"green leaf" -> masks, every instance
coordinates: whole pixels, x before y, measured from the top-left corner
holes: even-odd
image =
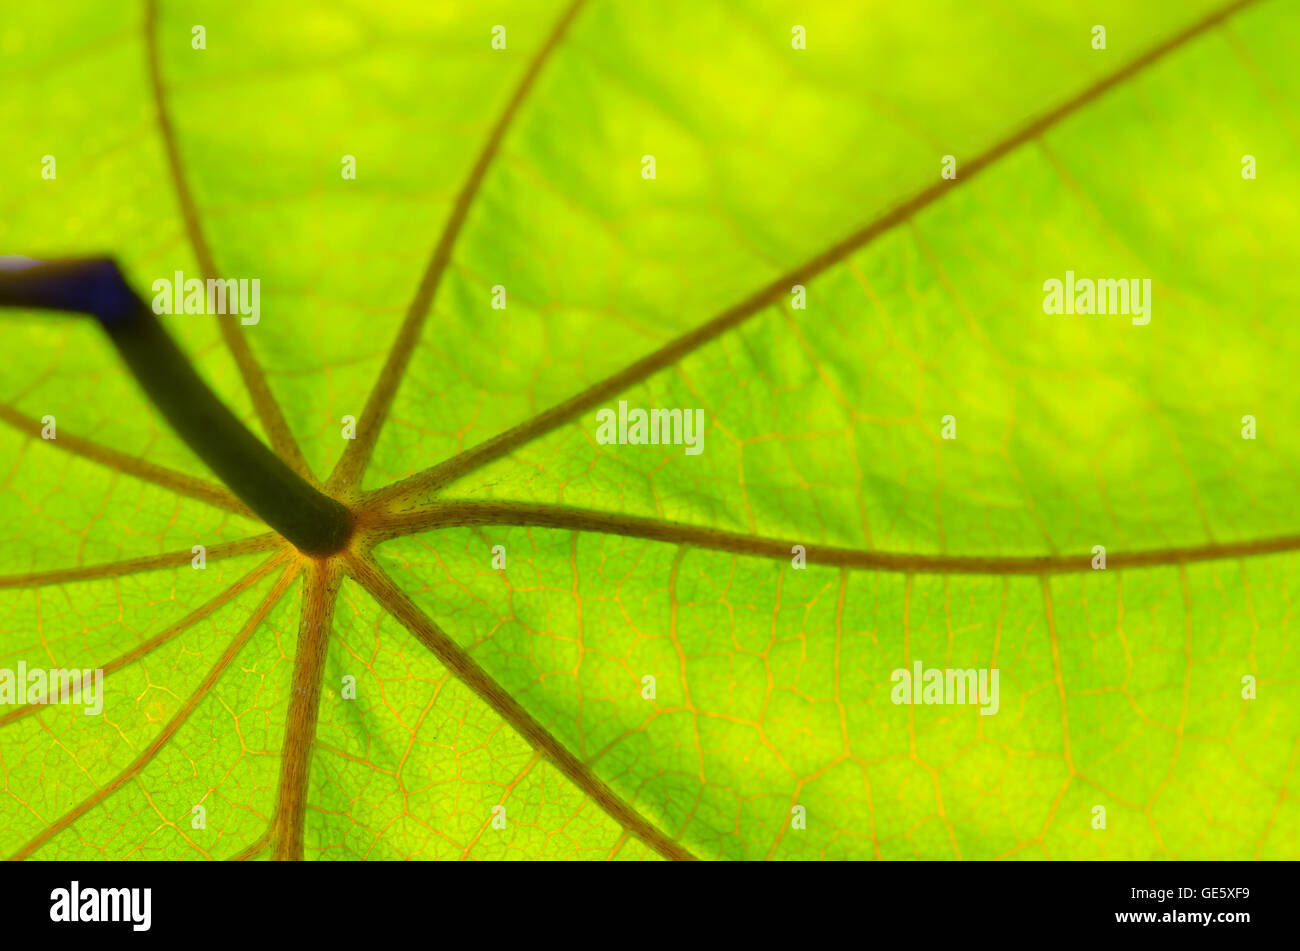
[[[8,359],[0,373],[0,669],[103,668],[103,713],[72,705],[0,705],[0,855],[48,858],[1284,858],[1300,848],[1297,569],[1296,239],[1300,208],[1300,14],[1284,2],[947,4],[495,2],[455,10],[423,3],[235,4],[84,2],[14,7],[2,26],[0,251],[46,259],[111,253],[143,297],[159,277],[259,278],[261,320],[179,314],[159,318],[222,401],[297,472],[352,509],[358,529],[342,555],[310,559],[270,531],[167,426],[93,324],[5,310]],[[1078,276],[1151,279],[1151,321],[1044,314],[1044,281]],[[618,406],[703,409],[703,448],[599,443],[597,411]],[[999,671],[998,707],[895,703],[894,671],[928,668]]]

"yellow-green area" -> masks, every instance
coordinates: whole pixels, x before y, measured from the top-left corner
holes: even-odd
[[[1298,535],[1300,238],[1300,10],[1283,0],[1259,0],[1206,28],[966,177],[989,149],[1225,6],[1219,2],[723,2],[586,0],[532,81],[480,180],[361,485],[369,491],[421,471],[531,418],[701,325],[936,183],[947,155],[958,171],[944,193],[807,277],[804,309],[789,295],[616,395],[633,406],[703,408],[706,447],[598,445],[594,409],[440,488],[441,498],[558,504],[822,546],[950,556],[1080,556],[1081,570],[1039,577],[841,570],[590,532],[487,525],[423,533],[379,545],[374,557],[427,615],[619,798],[699,858],[1293,858],[1300,853],[1298,551],[1088,571],[1089,553],[1188,549]],[[261,280],[261,322],[240,329],[314,475],[324,481],[344,451],[343,417],[360,418],[459,192],[568,2],[72,2],[10,5],[0,23],[0,255],[114,255],[142,293],[156,278],[201,272],[157,113],[162,98],[200,225],[222,277]],[[275,583],[282,565],[205,611],[271,552],[77,578],[26,576],[212,547],[265,532],[261,523],[69,449],[67,435],[178,473],[213,478],[143,397],[91,322],[4,311],[0,403],[0,667],[102,667],[199,611],[199,620],[106,678],[104,716],[56,705],[19,718],[0,705],[0,857],[13,855],[54,827],[36,859],[222,859],[256,853],[275,811],[303,591],[296,580],[211,684],[204,681]],[[305,856],[312,859],[657,859],[358,585],[346,580],[334,610],[307,793]],[[217,317],[162,317],[206,381],[257,434],[267,436]],[[1083,276],[1151,279],[1152,319],[1045,315],[1043,281]],[[1000,710],[892,703],[892,671],[926,667],[999,669]],[[45,441],[17,424],[49,416],[61,437]]]

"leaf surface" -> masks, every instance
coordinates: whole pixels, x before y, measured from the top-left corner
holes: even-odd
[[[357,512],[362,528],[347,554],[317,563],[273,536],[169,430],[91,323],[5,312],[10,358],[0,372],[0,666],[105,668],[104,715],[69,706],[0,707],[0,855],[29,858],[1288,858],[1300,842],[1295,587],[1300,547],[1294,281],[1300,158],[1300,18],[1286,2],[1032,4],[583,3],[206,5],[83,1],[56,15],[37,4],[9,11],[0,30],[1,126],[0,250],[42,257],[113,253],[142,294],[161,276],[260,278],[261,320],[176,315],[165,324],[218,395],[286,460]],[[1065,274],[1152,279],[1152,321],[1044,315],[1042,282]],[[704,409],[704,451],[597,443],[596,410],[629,406]],[[892,703],[892,671],[924,666],[1000,670],[999,711]],[[791,49],[791,25],[807,27],[808,49]],[[1258,180],[1240,177],[1244,154],[1258,157]],[[1107,26],[1107,50],[1091,49],[1092,25]],[[1107,547],[1108,569],[1091,571],[1093,545]],[[957,179],[939,179],[942,156],[956,156]],[[191,568],[191,546],[207,546],[208,567]]]

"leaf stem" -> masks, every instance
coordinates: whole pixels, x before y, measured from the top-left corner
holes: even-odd
[[[149,308],[128,285],[113,260],[106,259],[45,262],[0,257],[0,306],[61,310],[94,315],[144,391],[184,441],[249,508],[304,553],[321,557],[342,551],[353,533],[353,521],[349,508],[313,487],[261,442],[213,393]]]

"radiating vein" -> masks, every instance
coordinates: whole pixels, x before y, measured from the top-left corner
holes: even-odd
[[[268,826],[254,842],[231,857],[228,861],[249,861],[253,859],[262,852],[270,845],[271,831]]]
[[[461,647],[424,614],[378,565],[368,558],[349,555],[347,559],[349,574],[441,661],[448,670],[482,699],[521,735],[535,749],[539,751],[616,821],[661,855],[669,859],[690,860],[696,858],[688,849],[670,839],[616,793],[539,722],[505,689],[499,684]]]
[[[147,766],[172,738],[210,691],[293,581],[298,571],[297,563],[289,566],[204,678],[198,687],[136,759],[110,781],[44,829],[10,858],[15,861],[28,858],[55,836],[65,830],[91,809],[108,798]]]
[[[148,53],[150,80],[159,132],[165,148],[171,180],[181,210],[186,233],[204,279],[219,279],[220,275],[204,233],[195,203],[186,178],[174,128],[168,111],[158,46],[157,0],[146,0],[146,12],[144,20],[145,41]],[[218,319],[220,330],[251,396],[255,410],[273,448],[292,469],[313,484],[317,484],[270,388],[265,376],[239,326],[234,320]]]
[[[661,519],[539,503],[500,501],[452,500],[414,511],[377,516],[372,523],[375,537],[399,537],[433,529],[490,525],[549,528],[633,537],[748,556],[790,560],[794,545],[804,545],[806,564],[923,574],[1040,575],[1092,571],[1092,553],[1045,556],[1001,556],[922,554],[819,545],[804,538],[778,539],[732,532]],[[1300,549],[1300,534],[1131,552],[1106,552],[1107,570],[1131,569],[1282,553]]]
[[[194,555],[191,549],[114,562],[16,575],[0,576],[0,590],[8,588],[35,588],[79,581],[119,577],[182,565],[192,560]],[[214,545],[207,549],[205,559],[212,560],[227,558],[287,546],[281,537],[273,532],[235,541]]]
[[[546,41],[538,51],[493,128],[457,197],[451,213],[443,229],[397,336],[364,407],[356,438],[349,443],[327,483],[330,490],[344,490],[360,483],[396,394],[419,340],[436,292],[470,208],[506,132],[545,64],[581,8],[585,0],[573,0],[562,15]]]
[[[313,561],[307,565],[302,593],[302,603],[292,679],[292,690],[282,746],[276,806],[271,831],[275,859],[299,861],[303,858],[304,826],[311,755],[315,742],[324,667],[337,591],[342,578],[339,561],[331,559]]]
[[[292,554],[286,549],[264,561],[217,595],[157,634],[145,640],[132,649],[99,666],[105,677],[136,662],[171,640],[254,586],[278,566],[282,565]],[[47,708],[50,704],[36,704],[28,703],[0,715],[0,727]]]
[[[43,444],[64,450],[133,478],[148,482],[176,493],[246,517],[257,518],[240,500],[222,486],[138,458],[70,433],[60,425],[54,439],[42,440]],[[39,420],[21,413],[7,404],[0,403],[0,420],[35,438],[41,438],[42,424]]]
[[[1257,0],[1237,0],[1169,38],[1055,108],[1033,120],[976,157],[964,162],[959,179],[938,181],[791,270],[717,316],[567,400],[431,468],[372,493],[367,499],[388,500],[408,498],[453,482],[547,434],[656,373],[672,365],[781,300],[794,284],[804,284],[945,196],[951,190],[972,179],[1023,144],[1034,139],[1076,111]]]

